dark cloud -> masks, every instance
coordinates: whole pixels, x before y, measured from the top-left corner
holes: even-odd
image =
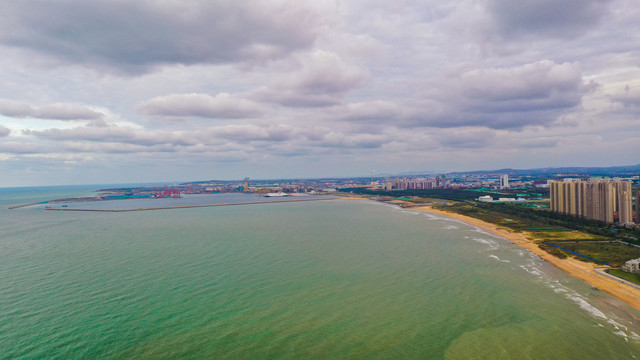
[[[83,106],[70,104],[64,104],[60,103],[47,105],[39,107],[34,107],[28,104],[5,101],[0,101],[0,114],[8,117],[21,118],[32,118],[58,120],[97,120],[102,118],[104,114]]]
[[[11,132],[11,130],[7,128],[0,125],[0,137],[7,137]]]
[[[45,1],[29,2],[5,1],[0,4],[0,43],[47,54],[69,63],[104,66],[120,72],[137,73],[147,72],[157,65],[170,64],[212,64],[261,61],[279,58],[297,50],[311,46],[316,38],[319,18],[305,3],[284,1],[273,3],[224,0],[212,1],[166,1],[162,2],[147,0],[125,1],[110,1],[106,0],[90,1],[60,0],[55,2]]]
[[[214,97],[207,94],[194,94],[173,94],[154,98],[139,106],[138,110],[145,114],[154,116],[177,117],[190,117],[213,118],[223,119],[228,118],[242,118],[257,117],[262,115],[262,111],[260,107],[252,101],[227,94],[219,94]]]
[[[608,11],[607,7],[611,1],[607,0],[520,0],[516,1],[510,0],[488,0],[488,8],[493,15],[503,36],[508,38],[513,37],[536,35],[542,35],[554,37],[571,37],[578,36],[595,27],[599,21]]]

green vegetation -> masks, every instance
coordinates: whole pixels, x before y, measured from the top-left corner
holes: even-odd
[[[620,269],[609,269],[608,272],[612,275],[619,277],[626,280],[640,285],[640,274],[626,272]]]
[[[613,267],[621,267],[627,260],[640,257],[640,248],[614,241],[553,241],[552,243],[565,249],[593,258],[602,262],[610,264]],[[577,256],[576,258],[585,261],[589,261],[586,259],[581,259]],[[570,256],[575,256],[571,254],[566,254]]]
[[[538,244],[539,248],[540,248],[550,254],[561,259],[565,259],[568,257],[566,252],[562,251],[562,250],[552,246],[546,243],[542,242]]]

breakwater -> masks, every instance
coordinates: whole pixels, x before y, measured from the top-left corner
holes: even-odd
[[[139,211],[162,210],[173,209],[196,208],[206,207],[229,206],[248,205],[267,204],[280,203],[303,202],[327,200],[336,199],[332,197],[326,198],[303,199],[289,200],[264,201],[256,202],[227,203],[219,204],[208,204],[186,205],[155,207],[134,208],[128,209],[100,209],[66,208],[47,208],[44,210],[53,211],[70,211],[93,212],[124,212]]]

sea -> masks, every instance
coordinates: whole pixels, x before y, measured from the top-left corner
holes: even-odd
[[[447,217],[377,202],[338,199],[128,212],[93,212],[49,211],[42,205],[9,210],[8,206],[65,197],[95,195],[96,186],[0,188],[0,359],[640,359],[640,313],[614,298],[558,270],[535,255],[481,229]],[[251,194],[217,194],[161,200],[163,204],[241,203],[267,200]],[[140,200],[113,200],[90,205],[95,209],[141,207]]]

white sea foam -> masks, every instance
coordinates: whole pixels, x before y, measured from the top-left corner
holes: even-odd
[[[488,245],[488,250],[494,250],[499,248],[499,244],[496,242],[492,240],[481,238],[472,238],[472,240],[482,244]]]
[[[617,331],[613,333],[617,335],[624,337],[628,342],[627,334],[622,331]]]
[[[582,309],[592,315],[601,319],[608,320],[608,317],[601,311],[592,305],[590,304],[584,299],[578,295],[570,294],[568,294],[568,297]]]
[[[552,288],[554,292],[564,295],[567,299],[569,299],[579,306],[580,308],[596,318],[605,321],[605,323],[613,327],[613,333],[624,338],[627,342],[630,338],[636,341],[640,340],[640,336],[633,332],[629,332],[628,327],[607,316],[605,313],[591,304],[582,296],[576,292],[563,286],[558,280],[547,279],[544,284]],[[598,326],[606,328],[602,323],[598,323]]]
[[[501,262],[510,263],[510,261],[508,260],[504,260],[499,258],[498,256],[494,255],[489,255],[488,257],[496,259],[496,260]]]
[[[530,267],[531,266],[520,265],[519,267],[521,268],[530,274],[538,276],[540,276],[542,275],[539,271],[535,269]]]

